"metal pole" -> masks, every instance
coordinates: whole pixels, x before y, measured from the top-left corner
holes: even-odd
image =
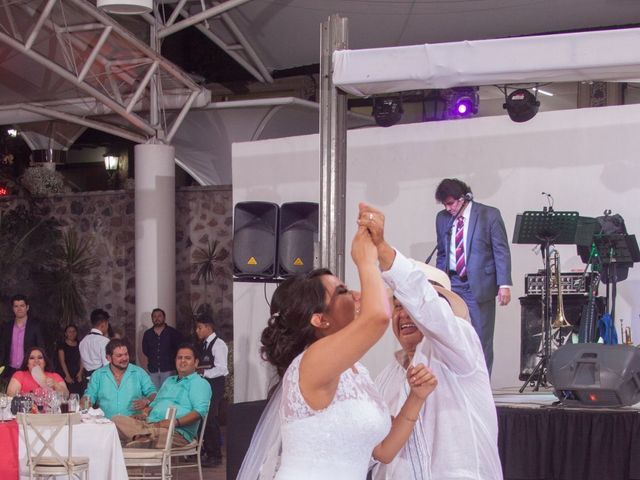
[[[345,209],[346,187],[346,123],[347,101],[346,94],[335,87],[332,80],[333,66],[332,55],[335,50],[347,49],[348,45],[347,31],[348,19],[332,14],[321,26],[320,86],[320,225],[319,266],[331,269],[337,277],[344,279],[345,267]]]

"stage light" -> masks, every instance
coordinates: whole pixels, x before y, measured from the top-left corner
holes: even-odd
[[[13,128],[11,128],[7,130],[7,134],[11,137],[16,138],[18,134],[18,133],[17,129]]]
[[[403,112],[402,101],[402,97],[373,97],[373,109],[372,114],[374,117],[376,124],[383,127],[388,127],[394,125],[399,122],[402,117]]]
[[[507,96],[505,86],[505,102],[502,107],[507,110],[508,114],[512,121],[520,123],[528,121],[537,114],[540,103],[537,99],[537,94],[536,96],[526,89],[516,89]]]
[[[456,87],[443,92],[443,96],[446,98],[447,104],[447,118],[451,119],[456,118],[465,118],[473,116],[478,113],[479,96],[477,87]]]
[[[97,0],[97,7],[111,14],[136,15],[150,12],[153,8],[152,0]]]

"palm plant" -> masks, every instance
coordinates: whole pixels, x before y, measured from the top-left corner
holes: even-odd
[[[85,304],[87,289],[94,285],[89,278],[99,264],[98,260],[93,253],[93,241],[89,238],[79,238],[75,231],[71,230],[63,233],[62,242],[54,248],[52,257],[45,267],[48,273],[49,281],[59,314],[59,318],[65,326],[83,317],[86,313]]]
[[[225,248],[220,247],[220,242],[217,240],[212,241],[208,239],[206,247],[199,247],[192,253],[192,266],[195,272],[195,279],[199,284],[202,280],[204,284],[204,303],[209,305],[209,310],[203,305],[196,309],[201,314],[211,311],[212,307],[209,297],[208,286],[214,283],[217,276],[223,276],[225,272],[222,262],[228,257],[229,253]],[[221,295],[221,303],[223,297]]]

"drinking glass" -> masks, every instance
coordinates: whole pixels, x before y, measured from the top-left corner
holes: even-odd
[[[6,394],[2,393],[1,395],[0,393],[0,421],[4,421],[3,422],[7,420],[7,413],[6,411],[10,404],[10,399]]]
[[[36,406],[39,413],[43,413],[45,409],[46,399],[46,392],[43,388],[39,388],[33,391],[33,402]]]
[[[68,408],[70,413],[74,413],[78,412],[79,408],[79,394],[75,393],[71,393],[70,395],[69,393],[68,404]]]

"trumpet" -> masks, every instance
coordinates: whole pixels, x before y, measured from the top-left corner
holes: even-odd
[[[552,326],[554,328],[560,328],[571,327],[571,324],[566,319],[563,302],[560,263],[560,255],[556,249],[553,253],[551,268],[551,274],[555,281],[557,289],[557,303],[556,314]]]

